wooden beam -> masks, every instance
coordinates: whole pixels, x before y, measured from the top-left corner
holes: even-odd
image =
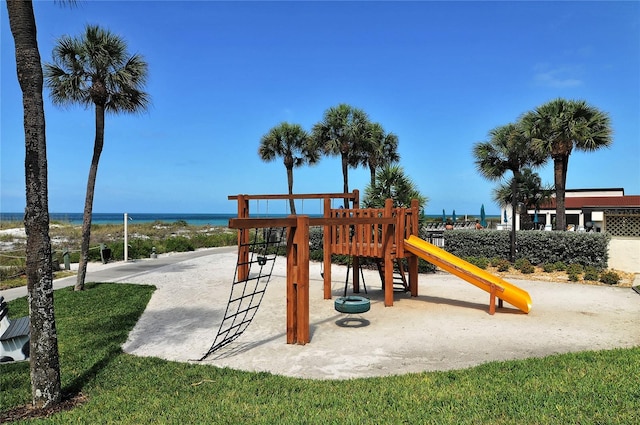
[[[296,194],[274,194],[252,195],[229,195],[227,200],[235,200],[241,197],[248,200],[278,200],[301,199],[342,199],[347,198],[353,200],[358,200],[359,196],[356,190],[352,193],[328,193]]]
[[[344,218],[332,217],[327,218],[321,217],[308,218],[309,226],[333,226],[342,225],[347,226],[361,224],[382,224],[386,225],[395,223],[395,218],[379,217],[342,217]],[[228,228],[235,229],[265,228],[274,227],[287,227],[292,226],[295,222],[295,216],[290,216],[286,218],[230,218]]]

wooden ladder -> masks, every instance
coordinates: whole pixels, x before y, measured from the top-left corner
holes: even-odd
[[[409,292],[410,290],[409,284],[407,280],[406,274],[403,263],[402,264],[402,259],[396,258],[394,261],[393,280],[394,292]],[[382,283],[382,287],[384,290],[384,261],[377,257],[376,262],[379,274],[381,278]]]

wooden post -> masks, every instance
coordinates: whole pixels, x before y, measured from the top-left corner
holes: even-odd
[[[495,314],[496,304],[497,293],[500,292],[504,292],[504,289],[495,285],[496,284],[491,284],[490,287],[490,301],[489,312],[490,316]],[[498,304],[499,308],[503,308],[503,300],[500,298],[498,298]]]
[[[416,255],[410,254],[408,257],[409,287],[411,294],[411,296],[416,297],[418,296],[418,272],[419,260]],[[411,235],[419,236],[419,227],[418,223],[419,205],[417,200],[413,199],[411,203],[411,208],[412,212],[411,217]]]
[[[408,265],[409,283],[409,289],[412,297],[418,297],[418,270],[419,260],[417,256],[410,254],[407,258]]]
[[[323,259],[324,299],[332,299],[331,280],[331,244],[332,226],[325,225],[323,228]],[[331,202],[331,198],[324,198],[324,218],[330,218]]]
[[[393,289],[393,266],[392,247],[394,239],[394,224],[385,224],[383,227],[383,238],[382,242],[384,267],[384,281],[385,285],[384,292],[384,305],[387,307],[393,306]],[[390,198],[385,201],[385,206],[383,216],[386,217],[392,217],[393,202]]]
[[[491,285],[490,294],[490,301],[489,314],[494,316],[495,312],[495,305],[496,293],[496,289],[495,285]]]
[[[237,277],[238,281],[242,281],[248,279],[249,267],[249,253],[250,229],[238,229],[238,246],[239,250],[238,255],[238,262]],[[243,195],[238,195],[237,201],[238,203],[238,218],[249,218],[249,200]]]
[[[304,345],[310,341],[309,326],[309,216],[289,216],[296,218],[296,226],[288,228],[287,256],[287,343]]]

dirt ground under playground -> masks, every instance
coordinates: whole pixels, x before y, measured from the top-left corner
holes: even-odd
[[[442,273],[419,275],[419,297],[413,298],[408,294],[396,293],[394,307],[384,307],[380,281],[377,272],[365,270],[365,280],[371,302],[371,311],[356,315],[345,315],[335,311],[333,301],[323,299],[320,264],[311,263],[310,314],[311,343],[304,345],[286,345],[285,277],[286,260],[278,257],[269,287],[253,322],[237,340],[212,354],[204,363],[248,371],[264,371],[287,376],[320,379],[335,379],[395,375],[411,372],[457,369],[492,361],[546,356],[551,354],[639,346],[640,295],[628,288],[520,280],[510,281],[529,292],[533,301],[532,312],[524,314],[507,304],[492,316],[488,314],[489,294],[452,275]],[[211,346],[225,311],[235,270],[236,254],[213,249],[212,255],[180,262],[149,273],[124,279],[122,281],[152,284],[158,288],[123,348],[127,353],[188,362],[201,357]],[[344,289],[345,267],[333,266],[333,292],[339,297]]]

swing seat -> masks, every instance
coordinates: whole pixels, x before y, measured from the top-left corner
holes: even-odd
[[[366,312],[370,310],[370,300],[366,298],[360,296],[350,295],[352,296],[341,297],[337,298],[334,303],[334,307],[336,311],[343,313],[350,314],[357,314]]]

